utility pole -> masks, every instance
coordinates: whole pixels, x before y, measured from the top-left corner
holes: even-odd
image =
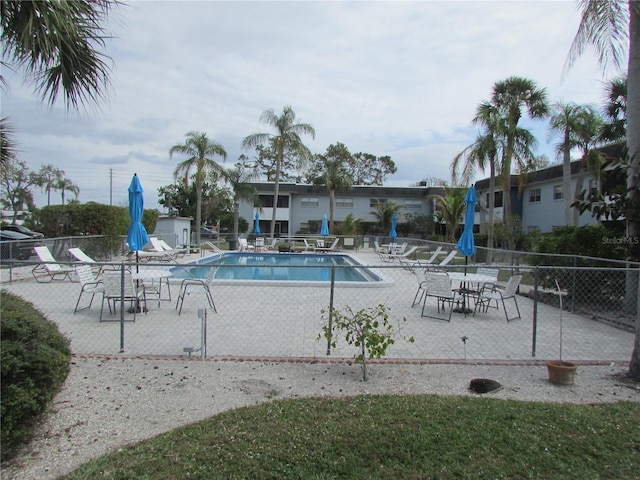
[[[110,185],[110,206],[114,205],[112,203],[113,184],[113,168],[109,169]]]

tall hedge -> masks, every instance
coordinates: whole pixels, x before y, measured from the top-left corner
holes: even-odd
[[[43,207],[40,212],[40,220],[42,224],[42,232],[48,237],[91,235],[121,236],[126,235],[130,222],[128,207],[111,206],[93,202],[82,204],[55,205]],[[150,210],[146,209],[143,213],[142,222],[148,232],[153,232],[157,224],[159,214],[157,210]]]
[[[29,303],[18,297],[0,290],[1,394],[0,398],[2,461],[10,458],[19,446],[28,441],[32,434],[33,427],[43,414],[52,400],[63,384],[69,372],[71,353],[68,340],[60,333],[56,325],[49,321]]]

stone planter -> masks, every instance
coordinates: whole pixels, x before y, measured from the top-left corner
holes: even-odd
[[[577,364],[570,362],[559,360],[550,360],[546,362],[549,381],[552,383],[562,385],[574,385],[575,373],[577,368]]]

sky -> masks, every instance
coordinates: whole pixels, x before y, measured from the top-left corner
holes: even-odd
[[[452,157],[472,143],[479,132],[471,123],[477,104],[489,99],[494,84],[511,76],[527,77],[546,90],[550,102],[565,101],[601,106],[606,81],[619,75],[612,69],[603,73],[589,49],[563,78],[563,67],[580,19],[576,1],[415,1],[411,2],[311,1],[129,1],[112,15],[106,27],[112,35],[104,51],[112,60],[111,85],[101,106],[69,113],[61,102],[51,108],[41,102],[20,74],[2,70],[10,86],[2,92],[2,112],[14,126],[20,157],[34,171],[49,162],[80,188],[79,200],[125,206],[130,178],[137,172],[145,191],[145,208],[158,208],[157,188],[174,183],[173,172],[177,163],[186,157],[168,155],[171,146],[184,142],[187,131],[200,131],[223,146],[229,156],[223,166],[232,167],[239,155],[255,156],[255,152],[240,149],[244,136],[272,129],[258,120],[266,108],[278,113],[289,104],[300,121],[314,125],[316,137],[302,136],[312,153],[324,153],[328,146],[342,141],[350,151],[391,156],[398,173],[388,176],[385,186],[409,186],[429,176],[449,180]],[[553,146],[559,139],[549,137],[547,121],[524,121],[540,141],[536,152],[556,161]],[[48,205],[45,193],[36,192],[37,207]],[[51,204],[61,204],[60,192],[52,192]]]

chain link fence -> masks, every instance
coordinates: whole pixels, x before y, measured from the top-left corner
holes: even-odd
[[[91,307],[74,312],[82,286],[74,272],[70,278],[40,284],[32,274],[35,261],[4,261],[2,272],[2,288],[33,303],[70,339],[74,354],[189,356],[290,359],[351,359],[358,351],[344,341],[344,332],[334,331],[339,336],[336,348],[331,348],[321,329],[329,320],[330,305],[341,311],[348,307],[355,311],[385,304],[395,325],[395,340],[386,357],[406,361],[528,361],[560,358],[582,362],[627,362],[631,358],[638,314],[639,292],[639,269],[622,265],[594,266],[541,266],[508,253],[509,262],[495,254],[492,266],[500,269],[496,283],[503,288],[513,275],[523,275],[516,298],[492,304],[499,308],[476,308],[477,293],[469,292],[465,299],[469,312],[459,311],[459,298],[452,304],[430,297],[413,305],[424,267],[411,268],[397,260],[384,263],[370,248],[349,252],[359,263],[343,266],[334,264],[329,255],[309,254],[248,253],[236,264],[218,268],[210,287],[215,308],[209,303],[204,286],[193,284],[183,296],[181,312],[177,303],[184,280],[206,283],[213,256],[208,252],[195,253],[169,262],[141,261],[121,253],[114,245],[99,239],[84,239],[80,246],[98,260],[89,265],[100,279],[115,271],[123,276],[131,274],[134,285],[147,291],[146,305],[116,300],[115,305],[103,300],[102,292],[96,292]],[[472,259],[459,258],[442,269],[458,279],[451,283],[457,289],[460,275],[476,273],[478,266]],[[304,265],[299,262],[276,266],[274,258],[326,258],[325,263]],[[78,240],[50,244],[56,258],[64,259],[64,247],[80,245]],[[436,244],[421,242],[417,258],[428,258]],[[288,281],[303,269],[317,279],[312,281]],[[87,290],[78,307],[87,307],[92,296]],[[363,281],[344,280],[345,275],[358,274]],[[509,319],[519,313],[521,318],[506,322],[504,309]],[[273,280],[263,280],[265,274],[273,274]],[[447,321],[450,307],[457,309]],[[49,280],[45,274],[37,280]]]

